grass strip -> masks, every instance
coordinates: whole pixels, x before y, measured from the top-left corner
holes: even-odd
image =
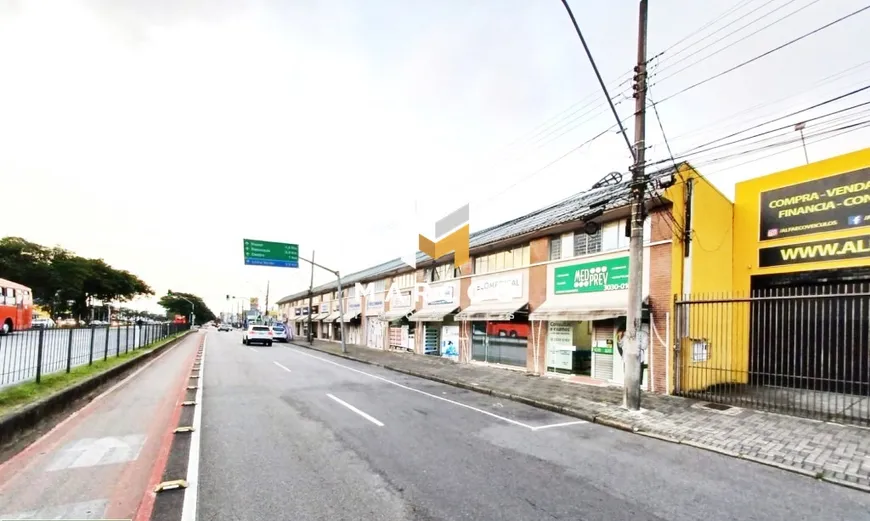
[[[23,407],[106,371],[127,361],[143,355],[185,334],[187,332],[180,332],[138,349],[123,353],[118,356],[111,356],[106,360],[94,360],[93,364],[73,367],[69,374],[64,371],[41,375],[41,383],[29,382],[14,385],[0,390],[0,416],[3,416],[19,408]]]

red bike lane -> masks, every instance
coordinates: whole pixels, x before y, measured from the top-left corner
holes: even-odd
[[[152,489],[161,474],[172,439],[171,433],[176,426],[197,351],[206,336],[201,333],[190,335],[109,389],[69,417],[44,436],[0,466],[0,519],[133,519],[142,505],[147,511],[153,499]]]

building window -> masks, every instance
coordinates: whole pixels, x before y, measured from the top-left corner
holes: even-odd
[[[383,280],[379,280],[375,282],[374,283],[374,292],[377,293],[384,292],[386,289],[386,282],[387,282],[384,278]]]
[[[512,249],[481,256],[475,258],[473,265],[475,274],[483,274],[508,269],[514,269],[530,265],[530,248],[527,244]]]
[[[349,298],[354,298],[356,295],[356,286],[352,286],[346,289],[346,296]]]
[[[426,270],[426,281],[430,282],[453,279],[456,275],[456,270],[452,263],[446,263],[441,265],[432,267]]]
[[[393,283],[396,287],[400,289],[413,287],[416,282],[416,272],[411,272],[409,273],[403,274],[395,277]]]
[[[586,255],[601,252],[601,230],[599,229],[595,234],[589,235],[580,230],[574,232],[573,241],[573,255],[576,256]]]
[[[554,236],[549,239],[549,260],[560,260],[562,257],[562,236]]]

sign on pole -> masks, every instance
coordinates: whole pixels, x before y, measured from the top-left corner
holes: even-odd
[[[245,265],[298,268],[298,244],[281,243],[247,239],[243,239],[244,251],[244,261]]]

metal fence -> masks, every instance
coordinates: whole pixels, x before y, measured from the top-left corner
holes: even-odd
[[[675,300],[675,357],[676,393],[720,404],[730,404],[825,420],[870,425],[870,283],[814,285],[758,290],[743,298],[722,295],[686,296]]]
[[[40,382],[43,375],[62,371],[68,373],[75,367],[93,364],[97,361],[119,356],[161,340],[187,329],[188,325],[170,324],[147,324],[142,326],[132,325],[116,327],[64,328],[37,328],[13,332],[0,338],[0,387],[31,381]]]

